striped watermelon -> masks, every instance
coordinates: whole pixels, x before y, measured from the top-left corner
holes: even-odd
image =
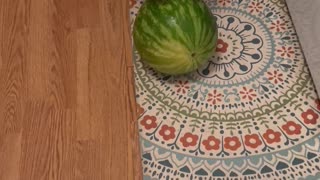
[[[183,74],[191,72],[195,70],[200,66],[207,62],[210,56],[214,54],[217,38],[217,30],[216,21],[206,5],[202,0],[145,0],[137,15],[133,29],[133,38],[135,46],[140,55],[142,60],[158,71],[166,74],[175,75]]]

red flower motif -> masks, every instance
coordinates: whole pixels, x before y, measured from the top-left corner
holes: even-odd
[[[257,148],[260,144],[261,146],[262,142],[257,134],[254,134],[250,135],[245,135],[245,145],[246,145],[252,148]]]
[[[250,13],[253,13],[254,11],[259,12],[260,12],[260,11],[263,7],[262,8],[261,3],[257,2],[250,2],[252,3],[248,6],[249,8],[250,10],[251,8]]]
[[[270,28],[270,29],[274,29],[278,32],[280,32],[280,30],[285,30],[285,23],[281,23],[278,19],[274,24],[274,22],[270,23],[272,24]]]
[[[213,93],[209,93],[208,96],[208,97],[207,101],[212,103],[214,105],[218,102],[222,101],[221,100],[222,94],[218,93],[217,94],[217,90],[214,90]]]
[[[222,5],[224,6],[231,3],[231,0],[219,0],[218,2]]]
[[[209,136],[207,139],[202,142],[202,143],[205,147],[206,150],[218,150],[220,145],[220,140],[216,138],[213,136]]]
[[[155,116],[151,116],[147,115],[145,116],[144,116],[140,123],[142,125],[146,128],[145,129],[149,130],[150,129],[155,128],[157,127],[156,118]]]
[[[194,135],[188,132],[189,133],[187,133],[182,137],[180,138],[180,142],[182,143],[184,147],[194,146],[196,145],[198,140],[198,136],[196,135]]]
[[[216,51],[219,52],[223,53],[227,52],[228,44],[222,40],[220,39],[218,39],[217,44]]]
[[[227,137],[223,140],[225,141],[224,144],[225,149],[230,149],[228,150],[236,151],[241,145],[240,141],[239,141],[238,137],[234,136],[232,137]]]
[[[267,143],[271,144],[276,142],[280,142],[281,138],[280,140],[281,133],[279,132],[273,131],[272,129],[268,129],[263,135],[264,139],[268,142]]]
[[[163,138],[163,139],[167,141],[167,140],[174,139],[175,137],[175,129],[174,127],[170,127],[167,125],[163,125],[160,130],[159,133]]]
[[[144,112],[143,106],[142,108],[139,104],[136,105],[137,115],[139,116],[143,114]]]
[[[306,124],[316,124],[317,120],[319,116],[311,109],[306,110],[308,111],[302,113],[301,115],[303,119]]]
[[[131,8],[136,4],[136,0],[129,0],[129,7]]]
[[[282,46],[282,48],[277,50],[277,52],[281,53],[281,56],[284,57],[286,56],[290,58],[294,53],[294,51],[292,47],[288,47],[288,48],[284,46]]]
[[[247,88],[245,87],[243,87],[243,91],[240,91],[240,95],[241,94],[243,99],[244,99],[248,98],[250,101],[254,99],[253,98],[257,96],[254,92],[254,90],[252,89],[247,90]]]
[[[315,102],[318,110],[320,110],[320,99],[317,99]]]
[[[184,95],[190,87],[188,85],[188,81],[182,82],[181,80],[174,86],[177,88],[177,92],[180,93],[181,91]]]
[[[270,72],[266,73],[270,76],[269,77],[268,79],[271,81],[272,79],[276,85],[278,82],[282,82],[284,80],[282,78],[283,74],[282,73],[278,73],[278,71],[274,71],[274,73]]]
[[[283,124],[282,128],[288,135],[300,134],[301,132],[301,126],[292,121],[287,122],[284,126]]]

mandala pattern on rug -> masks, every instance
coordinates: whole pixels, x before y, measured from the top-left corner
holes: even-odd
[[[166,76],[158,73],[141,62],[139,54],[135,51],[134,55],[136,94],[139,118],[140,141],[141,145],[144,179],[264,179],[268,178],[275,179],[313,179],[320,176],[320,101],[317,95],[294,28],[284,1],[274,0],[255,1],[251,0],[207,0],[206,2],[217,20],[219,38],[216,53],[207,64],[200,68],[197,72],[184,76]],[[131,21],[133,25],[133,21],[143,1],[131,1]]]
[[[246,17],[246,20],[241,20],[236,16],[240,15],[229,15],[221,17],[217,14],[223,14],[215,11],[218,25],[219,38],[217,45],[216,54],[210,60],[208,64],[198,70],[201,78],[205,78],[212,80],[216,77],[224,82],[229,79],[230,83],[236,81],[240,82],[244,79],[251,79],[251,76],[258,74],[263,68],[272,63],[272,41],[271,36],[267,33],[266,28],[261,24],[259,25],[257,30],[249,21],[254,21],[251,17],[241,13],[241,17]],[[259,33],[264,34],[263,38],[258,35]],[[234,14],[240,14],[240,12],[234,11]],[[211,80],[210,84],[217,82]],[[258,20],[254,23],[259,24]],[[255,63],[257,67],[253,68]],[[223,11],[226,9],[220,9]],[[264,51],[264,57],[262,56]],[[241,75],[243,76],[235,76],[237,75]],[[262,60],[265,62],[260,62]],[[247,74],[247,76],[243,75]]]

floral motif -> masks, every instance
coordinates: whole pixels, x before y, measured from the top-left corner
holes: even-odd
[[[220,0],[218,1],[221,5],[225,6],[231,3],[231,0]]]
[[[165,141],[172,139],[176,138],[175,137],[175,131],[176,131],[174,127],[170,127],[167,125],[163,125],[160,130],[159,132],[160,136],[162,136],[164,140],[167,140]]]
[[[285,27],[285,23],[281,23],[280,20],[278,20],[275,22],[270,23],[272,24],[270,28],[270,29],[274,29],[278,32],[282,31],[280,30],[285,30],[286,28]]]
[[[145,127],[145,129],[149,130],[157,127],[156,118],[155,116],[151,116],[147,115],[145,116],[144,116],[140,123],[141,125]]]
[[[261,3],[252,1],[250,5],[248,7],[250,10],[251,8],[250,13],[253,13],[255,11],[256,12],[260,12],[263,8]]]
[[[207,101],[212,103],[214,105],[219,102],[221,101],[222,95],[222,94],[217,92],[217,90],[213,90],[213,92],[208,94],[208,99]]]
[[[290,58],[294,53],[294,51],[292,47],[288,47],[288,48],[284,46],[282,46],[281,49],[279,49],[276,51],[282,54],[279,54],[283,57],[287,57]]]
[[[311,109],[308,109],[308,110],[302,113],[301,115],[303,119],[306,124],[314,124],[312,125],[316,124],[317,120],[319,116]]]
[[[281,138],[280,140],[281,133],[273,130],[272,129],[268,129],[263,135],[264,139],[266,140],[268,144],[272,144],[278,142],[280,142]]]
[[[194,146],[196,145],[198,140],[198,136],[196,135],[191,134],[193,133],[187,132],[184,136],[180,138],[180,141],[184,147]]]
[[[190,87],[188,84],[190,82],[186,81],[182,82],[181,80],[179,81],[178,82],[175,86],[177,88],[177,92],[180,93],[181,91],[184,95]]]
[[[256,93],[255,94],[253,89],[246,90],[248,89],[245,87],[244,86],[242,91],[240,91],[241,96],[242,94],[242,99],[247,99],[247,97],[250,101],[254,99],[253,98],[257,96]]]
[[[140,107],[140,104],[137,104],[136,107],[137,111],[137,115],[140,116],[144,113],[144,109],[141,105]]]
[[[234,136],[232,137],[227,137],[223,140],[225,141],[224,144],[225,149],[230,149],[228,150],[236,151],[241,145],[241,144],[238,137]]]
[[[216,138],[213,136],[209,136],[207,139],[202,142],[202,143],[204,146],[206,150],[218,150],[220,145],[220,140]]]
[[[301,133],[301,125],[294,123],[296,122],[291,121],[287,122],[284,126],[283,124],[282,128],[288,135],[292,135],[296,134],[296,135]]]
[[[227,52],[228,44],[221,39],[218,39],[217,42],[216,50],[217,52],[226,53]]]
[[[129,0],[129,5],[131,9],[136,3],[136,0]]]
[[[246,146],[248,146],[252,148],[256,148],[262,144],[262,142],[257,134],[252,134],[250,135],[245,135],[245,142],[244,142]]]
[[[277,82],[282,82],[283,80],[283,74],[278,72],[278,71],[275,70],[272,74],[272,72],[267,72],[268,76],[269,74],[268,80],[272,81],[272,79],[275,84],[279,83]]]

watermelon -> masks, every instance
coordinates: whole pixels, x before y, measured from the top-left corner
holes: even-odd
[[[145,0],[144,4],[140,8],[134,23],[133,30],[133,38],[135,47],[144,62],[156,70],[164,74],[175,75],[185,74],[194,71],[207,62],[210,56],[212,56],[215,50],[217,39],[217,29],[216,20],[206,5],[202,0]]]

